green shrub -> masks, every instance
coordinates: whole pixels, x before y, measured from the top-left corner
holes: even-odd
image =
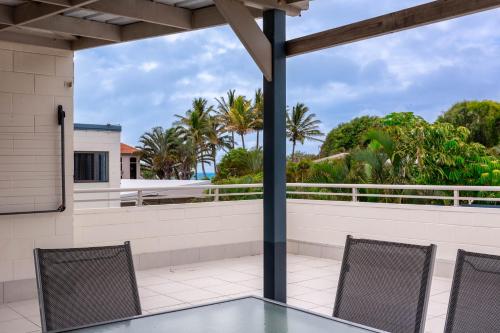
[[[215,178],[216,181],[227,179],[233,177],[240,177],[261,172],[263,167],[263,154],[261,150],[251,150],[249,151],[243,148],[237,148],[229,151],[221,160],[218,166],[218,173]]]
[[[453,105],[451,108],[438,118],[437,122],[445,123],[449,123],[457,127],[462,126],[468,128],[470,131],[470,139],[471,141],[480,143],[486,147],[491,147],[500,144],[500,103],[486,100],[484,101],[466,101]]]

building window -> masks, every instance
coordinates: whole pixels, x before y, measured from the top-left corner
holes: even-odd
[[[131,157],[130,160],[130,179],[137,179],[137,159],[135,157]]]
[[[74,181],[77,183],[104,182],[109,182],[109,152],[74,152]]]

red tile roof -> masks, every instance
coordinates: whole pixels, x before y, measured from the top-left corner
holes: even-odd
[[[121,143],[120,146],[121,150],[121,154],[134,154],[138,152],[139,151],[135,148],[123,143]]]

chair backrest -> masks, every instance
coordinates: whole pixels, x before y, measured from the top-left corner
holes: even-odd
[[[430,289],[430,285],[436,248],[435,245],[425,246],[361,239],[355,239],[348,235],[346,242],[334,309],[333,316],[390,332],[407,333],[423,332]]]
[[[446,322],[445,332],[450,333],[470,332],[495,333],[500,332],[500,256],[468,252],[459,249],[457,257]]]
[[[128,317],[140,315],[141,309],[131,251],[129,241],[123,245],[117,246],[59,249],[35,249],[34,253],[41,318],[42,329],[44,332],[63,329]]]

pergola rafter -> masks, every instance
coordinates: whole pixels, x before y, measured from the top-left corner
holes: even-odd
[[[302,37],[287,41],[286,46],[287,56],[292,56],[358,41],[413,28],[476,13],[482,11],[494,9],[500,7],[500,0],[438,0],[432,2],[398,11],[362,21]]]

